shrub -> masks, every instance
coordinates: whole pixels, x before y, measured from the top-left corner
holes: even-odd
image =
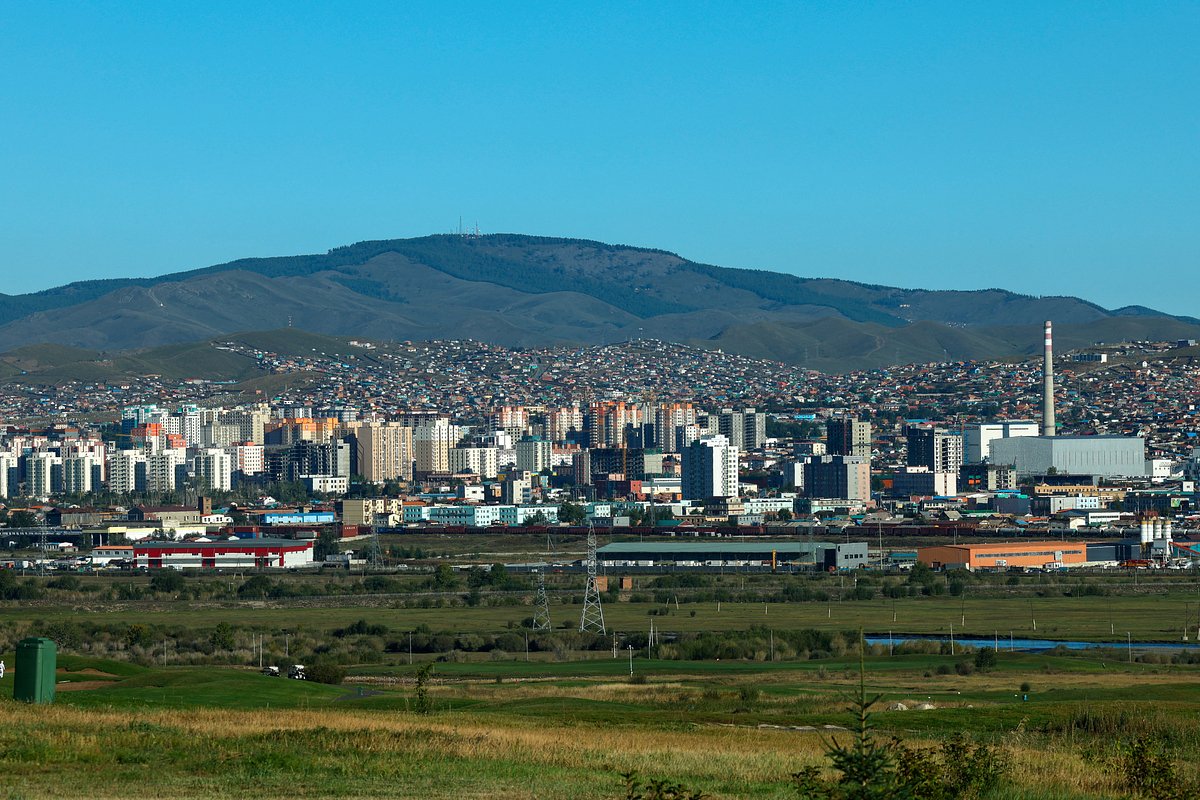
[[[430,714],[432,710],[432,703],[428,694],[428,684],[434,668],[433,663],[426,663],[417,669],[415,676],[416,682],[414,697],[413,710],[419,714]]]
[[[341,684],[346,676],[346,671],[343,667],[331,662],[321,662],[306,668],[306,676],[308,680],[326,684],[337,685]]]
[[[650,779],[644,784],[634,772],[622,773],[626,788],[626,800],[700,800],[703,796],[701,792],[687,789],[680,784],[658,779]]]
[[[980,672],[986,672],[994,668],[997,663],[997,658],[995,650],[990,647],[983,647],[976,652],[974,660],[974,668]]]

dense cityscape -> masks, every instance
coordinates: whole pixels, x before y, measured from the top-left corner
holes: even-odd
[[[1172,518],[1181,533],[1191,526],[1200,461],[1193,447],[1198,425],[1193,398],[1200,383],[1192,341],[1111,344],[1059,356],[1052,406],[1058,413],[1052,432],[1037,423],[1045,365],[1037,361],[935,363],[834,375],[687,346],[640,340],[599,347],[514,350],[476,342],[374,343],[352,339],[341,352],[284,355],[229,341],[211,345],[253,360],[264,376],[302,377],[273,396],[202,376],[171,385],[155,376],[120,384],[71,382],[55,387],[11,384],[3,399],[6,418],[31,420],[6,426],[0,458],[0,487],[11,527],[87,533],[78,542],[206,540],[215,535],[307,536],[334,524],[343,538],[408,527],[554,524],[720,526],[747,536],[782,523],[873,525],[898,533],[917,525],[952,521],[964,530],[1080,530],[1118,538],[1137,528],[1147,513]],[[31,544],[16,536],[9,547]]]

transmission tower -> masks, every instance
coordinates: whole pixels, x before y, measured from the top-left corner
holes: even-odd
[[[544,571],[540,571],[538,575],[538,585],[534,603],[535,607],[535,611],[533,619],[532,629],[540,631],[548,631],[552,629],[549,610],[549,602],[545,587]]]
[[[36,521],[39,532],[39,546],[41,554],[38,563],[38,573],[41,577],[46,575],[46,561],[49,551],[47,535],[47,521],[44,515]]]
[[[382,552],[377,531],[373,525],[372,528],[371,539],[367,547],[367,564],[370,569],[375,570],[382,569],[384,565]]]
[[[606,630],[597,579],[597,551],[595,531],[593,526],[589,524],[587,543],[588,550],[587,559],[587,581],[579,631],[584,632],[593,632],[605,634]]]

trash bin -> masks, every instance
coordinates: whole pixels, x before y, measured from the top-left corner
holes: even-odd
[[[55,697],[56,677],[56,645],[52,640],[45,638],[28,638],[19,642],[16,648],[14,690],[13,699],[30,703],[52,703]]]

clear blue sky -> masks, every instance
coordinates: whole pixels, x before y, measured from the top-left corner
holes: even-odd
[[[1200,3],[747,3],[614,4],[568,3],[7,3],[0,5],[0,289],[14,294],[90,277],[154,275],[249,256],[317,252],[359,240],[422,235],[477,221],[483,231],[580,237],[669,249],[703,262],[929,288],[1003,287],[1034,294],[1075,293],[1109,306],[1139,303],[1178,313],[1197,313],[1194,289],[1200,255]]]

